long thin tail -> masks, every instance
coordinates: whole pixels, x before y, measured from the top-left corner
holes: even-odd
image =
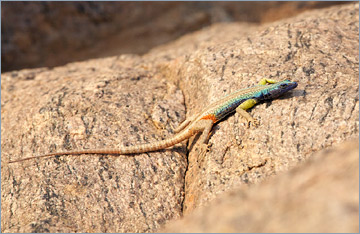
[[[36,156],[28,157],[21,159],[10,161],[7,163],[13,163],[20,162],[32,159],[39,158],[55,156],[64,155],[70,155],[93,154],[113,154],[122,155],[135,154],[154,151],[167,148],[174,145],[179,143],[196,133],[189,129],[187,129],[175,135],[170,138],[156,142],[137,145],[120,148],[117,149],[113,148],[98,149],[78,150],[69,151],[55,152]]]

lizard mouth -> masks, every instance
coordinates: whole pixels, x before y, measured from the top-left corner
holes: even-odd
[[[292,82],[290,83],[289,83],[287,87],[286,92],[290,90],[295,89],[298,85],[298,83],[296,82]]]

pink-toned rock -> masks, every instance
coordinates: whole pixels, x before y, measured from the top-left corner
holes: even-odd
[[[1,159],[2,232],[153,232],[171,220],[187,214],[199,207],[205,206],[222,194],[239,186],[245,194],[249,187],[271,179],[277,173],[281,179],[288,170],[314,157],[315,153],[359,136],[358,78],[359,50],[358,37],[359,30],[358,3],[351,4],[303,13],[295,17],[259,26],[240,23],[219,24],[188,35],[173,42],[155,49],[143,56],[130,55],[85,61],[51,69],[20,70],[2,74]],[[9,165],[7,161],[59,150],[111,147],[155,141],[171,136],[173,128],[188,116],[200,111],[204,106],[233,91],[255,84],[263,77],[281,80],[286,78],[299,82],[298,88],[279,99],[256,106],[250,113],[260,121],[260,126],[247,128],[244,121],[235,114],[214,127],[210,139],[211,149],[201,160],[196,149],[196,137],[171,149],[133,156],[103,157],[96,155],[57,157],[33,160]],[[351,212],[346,217],[340,212],[330,213],[345,224],[341,231],[354,230]],[[286,214],[284,209],[279,209],[273,220],[281,219]],[[272,231],[286,230],[270,223],[265,227]],[[268,194],[286,195],[285,190],[277,191],[268,190]],[[324,205],[338,198],[334,195],[331,199],[324,196]],[[307,207],[303,207],[311,215],[322,215]],[[313,176],[316,171],[311,173],[302,168],[304,177]],[[323,224],[315,217],[316,222],[306,227]],[[245,209],[262,211],[254,205]],[[264,212],[258,215],[265,217],[270,214]],[[260,226],[262,221],[257,223],[253,226]],[[315,197],[316,191],[309,194]]]
[[[274,178],[250,188],[245,187],[234,189],[220,196],[209,204],[180,220],[168,224],[161,232],[214,232],[263,233],[282,232],[286,233],[297,232],[318,232],[322,233],[333,232],[341,232],[359,233],[359,160],[358,156],[359,150],[358,138],[311,155],[311,159],[288,172],[280,174]]]
[[[280,80],[287,79],[298,81],[298,88],[282,98],[263,105],[256,106],[251,112],[261,123],[259,127],[247,129],[243,119],[239,119],[237,115],[232,116],[215,126],[209,142],[212,146],[203,161],[199,161],[196,151],[190,150],[188,171],[186,177],[184,209],[185,213],[205,204],[216,197],[222,191],[228,190],[235,186],[257,183],[274,174],[286,170],[310,157],[314,152],[357,136],[359,127],[358,68],[359,61],[358,26],[358,4],[353,4],[341,7],[336,7],[304,13],[296,17],[264,25],[258,29],[250,28],[242,24],[234,24],[224,28],[230,34],[229,27],[233,26],[235,34],[221,36],[222,27],[216,27],[217,32],[211,31],[214,38],[197,45],[198,49],[186,56],[180,57],[163,67],[163,73],[179,85],[184,94],[189,117],[217,98],[241,88],[256,84],[263,77]],[[181,47],[178,52],[168,45],[169,50],[175,54],[185,50]],[[237,32],[243,27],[246,35]],[[220,43],[222,36],[226,42]],[[217,43],[211,44],[212,39]]]
[[[164,80],[154,78],[154,73],[139,66],[141,59],[137,57],[124,56],[117,58],[111,58],[71,64],[53,69],[25,70],[2,75],[2,169],[2,232],[151,232],[167,221],[181,215],[182,203],[184,194],[183,185],[187,163],[184,145],[175,150],[130,156],[106,157],[92,155],[41,159],[12,164],[6,164],[8,160],[60,150],[113,147],[141,142],[155,141],[167,137],[172,125],[177,125],[184,116],[183,96],[177,88]],[[165,126],[164,130],[156,126]]]
[[[143,54],[153,47],[173,40],[185,34],[202,28],[218,22],[225,22],[238,21],[255,23],[275,20],[295,15],[305,10],[339,4],[338,2],[257,2],[253,3],[245,2],[61,2],[2,2],[2,43],[1,64],[2,72],[27,68],[60,66],[70,62],[112,56],[127,53]]]

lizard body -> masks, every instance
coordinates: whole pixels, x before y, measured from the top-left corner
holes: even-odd
[[[19,162],[35,158],[63,155],[97,154],[117,154],[121,155],[134,154],[155,151],[167,148],[183,141],[200,132],[203,132],[199,139],[205,148],[207,148],[207,142],[212,126],[227,116],[235,111],[247,119],[248,122],[252,122],[256,125],[259,123],[245,111],[260,102],[266,100],[274,99],[291,90],[297,87],[297,83],[286,80],[278,82],[271,79],[262,79],[258,85],[248,88],[238,90],[209,105],[201,112],[187,119],[174,130],[176,134],[170,138],[156,142],[131,146],[114,149],[99,149],[77,150],[50,153],[11,161],[9,163]]]

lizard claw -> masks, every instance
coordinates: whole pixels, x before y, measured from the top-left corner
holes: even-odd
[[[247,119],[246,127],[249,128],[250,128],[250,126],[258,127],[259,125],[259,121],[256,119],[252,118],[248,120]]]
[[[203,161],[204,158],[206,154],[209,150],[211,145],[209,144],[203,144],[205,143],[201,144],[196,147],[198,151],[198,157],[200,162]]]
[[[259,125],[259,121],[256,119],[252,119],[252,120],[248,122],[249,128],[250,126],[250,124],[254,126],[254,127],[258,127]]]

